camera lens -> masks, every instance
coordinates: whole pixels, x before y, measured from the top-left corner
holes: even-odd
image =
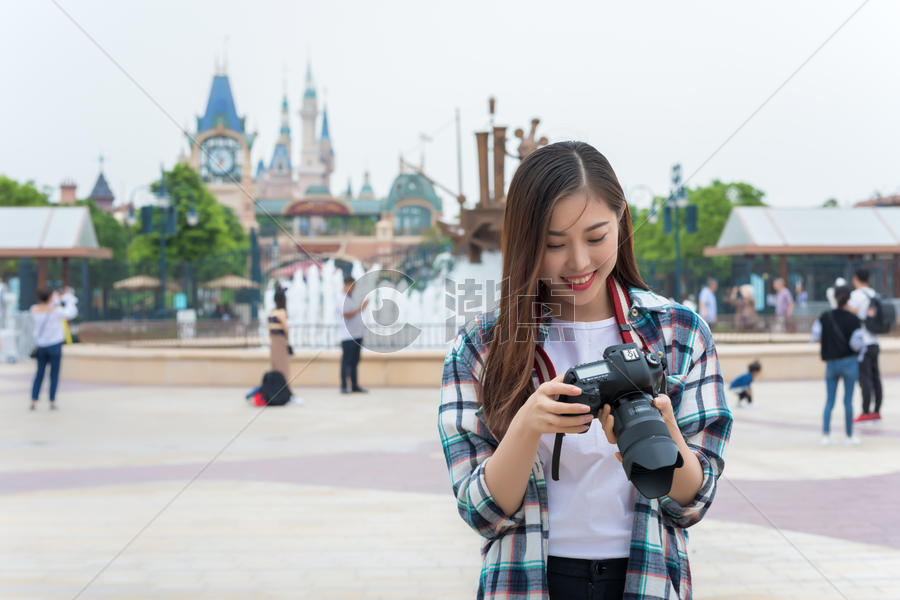
[[[618,445],[627,477],[646,498],[657,498],[669,492],[674,476],[674,469],[684,464],[677,446],[671,437],[659,411],[652,405],[652,397],[648,394],[638,392],[621,397],[616,403],[615,424]]]

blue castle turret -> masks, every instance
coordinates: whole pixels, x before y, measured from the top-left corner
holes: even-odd
[[[202,117],[197,117],[197,132],[201,133],[215,128],[219,125],[239,133],[245,133],[245,119],[238,116],[234,101],[228,76],[223,74],[218,74],[214,76],[205,113]]]

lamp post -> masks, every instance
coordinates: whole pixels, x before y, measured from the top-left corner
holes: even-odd
[[[672,186],[668,197],[665,202],[664,209],[664,233],[672,233],[674,228],[675,265],[674,298],[676,302],[680,302],[682,298],[681,282],[682,276],[680,237],[680,209],[685,208],[685,227],[686,233],[695,233],[697,229],[697,205],[688,205],[686,192],[681,180],[681,166],[679,162],[672,166],[671,181]]]

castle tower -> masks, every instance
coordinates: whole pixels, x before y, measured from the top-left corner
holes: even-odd
[[[320,158],[325,166],[325,173],[324,175],[326,183],[330,181],[330,177],[334,170],[334,152],[331,141],[328,123],[328,118],[327,105],[323,109],[323,118],[321,136],[319,141],[320,151]]]
[[[312,78],[311,67],[308,62],[307,67],[305,86],[300,114],[302,123],[302,132],[300,156],[300,162],[298,166],[298,175],[297,196],[302,197],[306,195],[306,190],[313,185],[329,187],[329,173],[327,165],[322,161],[322,146],[316,138],[316,123],[318,116],[318,108],[317,95]]]
[[[210,191],[220,203],[232,209],[242,226],[247,230],[256,224],[252,194],[252,166],[250,153],[255,135],[245,130],[245,117],[238,117],[228,75],[218,68],[212,83],[205,114],[197,119],[197,130],[193,138],[189,163],[198,173]]]
[[[115,198],[108,184],[103,172],[103,156],[99,158],[100,171],[94,185],[89,197],[95,203],[97,207],[108,213],[112,213],[112,208]]]
[[[291,156],[291,145],[288,101],[285,94],[282,101],[281,114],[281,127],[269,167],[265,168],[261,160],[257,170],[257,197],[262,198],[268,198],[291,199],[293,191],[293,172]]]
[[[283,97],[281,112],[281,125],[278,143],[282,143],[287,146],[290,151],[290,119],[288,101],[286,93]]]
[[[366,200],[376,200],[375,194],[370,182],[370,178],[369,171],[365,171],[364,176],[364,181],[359,194],[359,199]]]

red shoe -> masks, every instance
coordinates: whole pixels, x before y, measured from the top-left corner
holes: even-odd
[[[871,420],[872,418],[872,413],[863,413],[854,418],[852,422],[857,423]]]
[[[882,420],[881,419],[880,413],[876,412],[872,413],[870,413],[869,420],[878,421]]]

